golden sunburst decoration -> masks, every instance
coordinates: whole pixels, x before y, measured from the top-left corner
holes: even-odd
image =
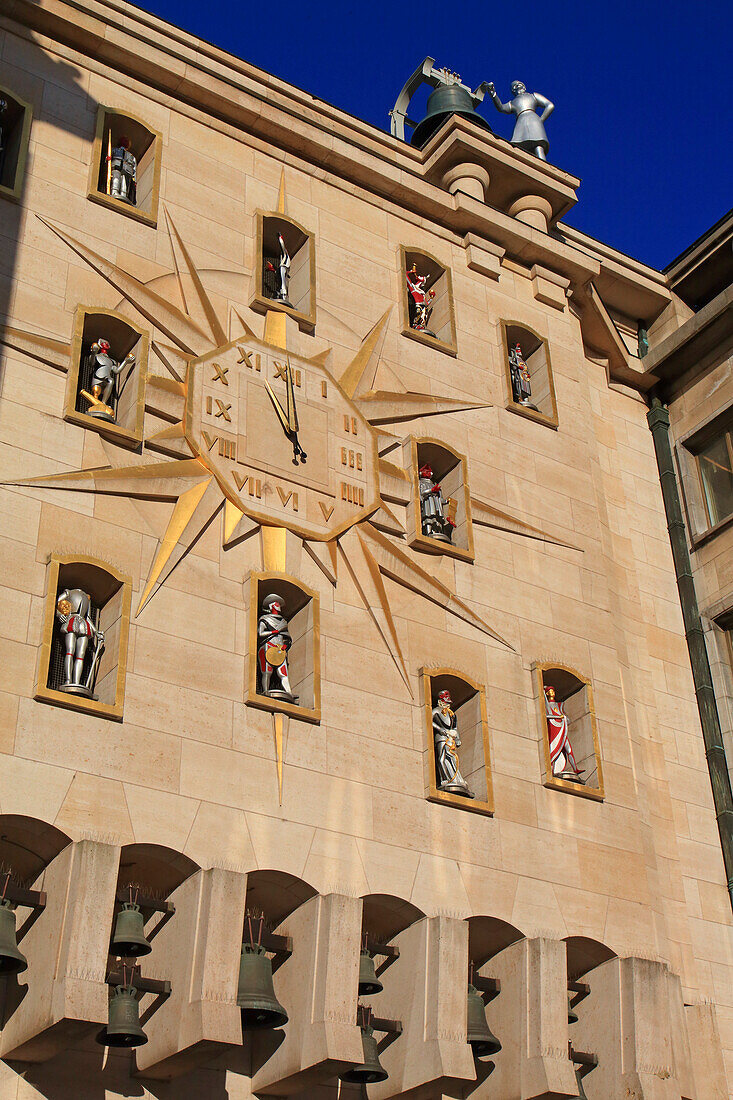
[[[297,359],[319,379],[320,393],[334,393],[354,423],[364,424],[365,463],[373,460],[375,493],[353,501],[354,515],[332,532],[323,524],[330,508],[335,522],[340,502],[327,486],[315,486],[311,473],[292,472],[273,504],[265,505],[244,493],[245,468],[218,457],[201,417],[212,366],[228,387],[227,364],[235,364],[241,372],[249,354],[285,356],[290,369],[286,314],[268,310],[261,340],[232,306],[227,320],[220,315],[167,209],[165,213],[180,305],[100,255],[65,230],[41,218],[44,224],[166,338],[152,340],[152,350],[160,364],[159,373],[149,372],[146,381],[146,408],[166,408],[165,426],[145,436],[137,461],[4,483],[171,501],[174,505],[138,602],[137,615],[221,511],[224,550],[260,531],[264,570],[286,572],[286,539],[295,537],[328,581],[336,587],[339,569],[344,566],[411,696],[412,689],[384,578],[414,591],[505,647],[514,648],[446,585],[418,563],[405,541],[405,526],[397,513],[411,492],[408,472],[386,456],[402,445],[402,437],[390,430],[415,419],[486,407],[486,403],[424,393],[376,388],[377,377],[395,377],[388,369],[379,369],[391,309],[374,324],[339,379],[328,372],[329,349]],[[8,327],[0,329],[0,342],[56,368],[68,370],[71,345]],[[563,546],[569,544],[488,503],[472,498],[473,522]],[[282,500],[297,508],[297,484],[317,502],[313,516],[282,513]],[[282,797],[282,748],[287,719],[275,713],[272,720],[277,752],[278,784]],[[247,390],[255,414],[263,387]],[[249,456],[255,468],[277,479],[264,461]],[[223,418],[237,416],[228,391],[219,390],[228,397]],[[284,183],[280,185],[279,210],[284,213]]]

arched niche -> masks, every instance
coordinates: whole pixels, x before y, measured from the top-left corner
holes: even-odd
[[[458,670],[445,667],[420,669],[425,735],[425,766],[426,798],[431,801],[443,803],[462,810],[492,815],[494,810],[491,758],[484,686]],[[457,749],[460,775],[473,796],[441,786],[440,767],[437,755],[434,731],[433,709],[440,706],[439,694],[446,690],[450,692],[451,700],[450,709],[454,712],[457,731],[461,742]]]
[[[32,106],[8,88],[0,84],[0,195],[14,201],[20,201],[23,190],[32,118]]]
[[[306,227],[282,213],[257,210],[255,216],[255,290],[249,306],[260,314],[275,310],[289,314],[296,320],[302,331],[313,333],[316,321],[316,270],[315,237]],[[282,299],[279,269],[281,255],[280,234],[290,259],[287,301]]]
[[[27,816],[2,814],[0,818],[0,888],[9,874],[12,883],[23,887],[35,884],[45,869],[72,841],[67,835],[49,823]]]
[[[175,906],[167,900],[179,886],[199,870],[199,866],[188,857],[168,847],[155,844],[140,843],[123,846],[121,850],[114,908],[115,921],[125,902],[137,904],[142,911],[146,937],[151,941],[175,914]],[[109,933],[113,936],[114,920]]]
[[[556,661],[536,662],[533,666],[540,733],[541,758],[544,774],[544,786],[601,802],[604,797],[602,762],[591,680],[575,669]],[[570,778],[574,770],[566,752],[564,760],[552,760],[551,745],[546,708],[545,688],[554,688],[556,698],[568,720],[567,731],[573,758],[581,776]]]
[[[273,928],[279,925],[305,902],[316,896],[317,892],[311,885],[291,874],[277,870],[264,869],[251,872],[247,875],[246,908],[251,911],[263,912],[268,926]]]
[[[580,936],[570,936],[565,939],[567,951],[568,981],[573,982],[578,981],[598,966],[617,956],[614,951],[601,942],[588,937]]]
[[[116,311],[99,309],[79,305],[76,310],[66,391],[64,418],[128,446],[139,448],[143,438],[145,389],[149,351],[149,334]],[[99,340],[106,340],[110,346],[108,355],[122,365],[128,355],[134,355],[134,361],[124,367],[116,377],[109,405],[112,415],[105,411],[103,403],[93,401],[94,369],[93,348]]]
[[[320,629],[318,593],[293,577],[280,572],[252,572],[245,587],[248,602],[249,640],[247,664],[247,688],[245,701],[247,705],[291,715],[315,723],[320,722]],[[264,694],[260,663],[258,624],[266,598],[271,595],[284,598],[284,615],[288,623],[287,628],[293,642],[287,653],[287,663],[291,693],[298,696],[297,702]]]
[[[501,919],[485,915],[477,915],[466,919],[469,926],[469,960],[477,972],[496,955],[512,944],[524,938],[524,934],[516,927]]]
[[[443,554],[470,562],[474,561],[474,543],[466,456],[434,437],[410,437],[403,445],[405,466],[411,470],[412,487],[410,504],[408,508],[408,542],[413,547],[428,553]],[[436,510],[430,503],[430,487],[427,483],[431,480],[440,490],[437,510],[443,517],[431,517],[430,513]],[[431,475],[428,479],[420,475],[426,467],[430,467]]]
[[[532,328],[518,321],[501,320],[501,332],[507,393],[507,409],[556,429],[558,425],[557,407],[548,341]],[[525,389],[527,385],[531,392],[527,395]]]
[[[410,902],[392,895],[382,894],[363,895],[362,926],[362,933],[379,944],[387,945],[398,934],[425,917],[424,912]]]
[[[150,226],[156,227],[159,197],[162,151],[162,135],[147,124],[143,119],[114,107],[100,106],[97,117],[97,123],[90,168],[88,199]],[[136,182],[134,195],[132,201],[125,201],[111,193],[113,187],[109,170],[108,156],[125,136],[130,142],[130,151],[136,159]]]
[[[426,251],[402,245],[399,254],[400,269],[399,277],[403,335],[455,357],[457,352],[456,324],[451,271],[434,256]]]
[[[115,720],[122,720],[123,712],[132,586],[131,578],[100,559],[78,555],[52,555],[48,565],[44,621],[39,656],[35,700],[82,711]],[[67,638],[73,630],[64,629],[58,613],[66,614],[67,608],[59,605],[65,591],[80,590],[88,595],[90,602],[87,616],[95,630],[103,632],[104,644],[94,665],[95,643],[92,631],[82,658],[82,683],[86,691],[70,690],[67,684]],[[72,656],[76,658],[80,650],[73,646]]]

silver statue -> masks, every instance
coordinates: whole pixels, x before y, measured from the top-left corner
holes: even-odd
[[[124,368],[135,364],[135,354],[129,353],[119,364],[110,354],[110,343],[105,339],[100,339],[92,344],[87,359],[87,370],[92,372],[91,394],[82,388],[81,394],[89,404],[88,416],[112,422],[116,420],[115,404],[118,396],[115,392],[117,378]]]
[[[500,112],[517,116],[511,143],[543,160],[547,159],[549,145],[544,125],[546,120],[554,110],[554,104],[539,93],[528,93],[523,82],[514,80],[511,85],[512,99],[504,104],[497,94],[493,83],[489,83],[488,90],[495,106]],[[542,115],[536,115],[537,108],[542,108]]]
[[[292,644],[292,639],[288,629],[288,621],[284,616],[285,600],[275,593],[267,596],[263,602],[258,622],[258,650],[260,683],[259,693],[275,699],[296,703],[299,697],[291,691],[288,670],[287,654]]]
[[[278,273],[280,284],[274,295],[274,300],[282,302],[292,308],[292,304],[289,298],[289,284],[290,278],[291,258],[286,247],[283,236],[278,233],[278,239],[280,246],[280,255],[279,264],[277,269],[271,261],[267,260],[266,265],[269,271]]]
[[[110,171],[110,180],[109,193],[115,197],[134,206],[136,205],[136,182],[137,160],[131,150],[131,143],[129,137],[123,136],[118,139],[117,145],[108,152],[108,159]]]
[[[429,537],[450,543],[456,524],[453,516],[454,504],[453,500],[444,498],[440,486],[434,479],[432,467],[428,464],[424,464],[419,471],[419,491],[422,533]]]
[[[461,747],[461,740],[458,732],[456,716],[451,706],[452,701],[449,690],[439,691],[437,704],[432,711],[432,718],[436,763],[437,786],[439,790],[474,798],[475,794],[469,788],[460,772],[457,748]]]
[[[530,374],[523,356],[521,345],[517,343],[509,352],[509,360],[513,402],[534,410],[539,411],[531,401],[532,392]]]
[[[65,589],[58,594],[56,605],[56,616],[65,647],[64,670],[64,680],[57,690],[92,698],[101,655],[104,648],[104,634],[95,625],[91,615],[91,597],[81,589]]]

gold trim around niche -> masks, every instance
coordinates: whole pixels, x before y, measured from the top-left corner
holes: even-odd
[[[78,305],[76,309],[72,337],[63,416],[65,420],[95,431],[119,443],[139,447],[143,442],[146,386],[149,356],[150,334],[116,310]],[[81,365],[82,343],[85,320],[88,316],[109,317],[121,322],[141,337],[142,342],[140,355],[136,359],[134,372],[137,377],[137,396],[135,402],[135,426],[131,432],[118,424],[95,418],[76,409],[79,373]]]
[[[501,319],[500,326],[504,365],[504,376],[506,392],[506,410],[550,427],[554,430],[558,430],[559,422],[549,341],[524,321],[509,319]],[[527,408],[515,402],[512,397],[512,391],[507,332],[507,327],[517,327],[523,329],[543,343],[545,348],[548,375],[549,389],[553,411],[551,415]]]
[[[23,118],[18,153],[18,158],[15,171],[14,186],[11,188],[0,184],[0,195],[12,201],[17,202],[21,200],[23,192],[28,155],[33,112],[32,105],[23,99],[8,87],[0,85],[0,98],[6,96],[14,101],[22,108]]]
[[[87,198],[91,201],[116,211],[126,216],[156,229],[159,200],[162,157],[162,133],[154,129],[143,119],[127,111],[110,106],[100,105],[98,109],[95,135],[92,150],[89,175]],[[153,182],[151,193],[150,210],[147,212],[98,190],[98,181],[102,156],[106,155],[103,149],[105,130],[105,123],[108,116],[123,119],[127,119],[144,128],[153,138],[154,149]]]
[[[544,763],[543,785],[548,788],[560,790],[573,795],[597,801],[604,801],[605,795],[602,761],[591,680],[583,675],[575,668],[556,661],[533,662],[531,669],[535,682],[537,709]],[[597,787],[593,787],[564,780],[552,776],[544,693],[543,672],[551,669],[555,669],[571,674],[586,687],[598,781]]]
[[[410,506],[408,510],[408,528],[407,541],[410,546],[433,554],[441,554],[472,563],[475,559],[474,541],[470,495],[468,484],[468,470],[467,457],[438,438],[424,436],[418,437],[410,436],[408,442],[412,489]],[[422,531],[419,490],[418,446],[422,444],[429,444],[440,448],[458,460],[461,466],[464,497],[464,507],[466,516],[468,545],[467,549],[426,536]]]
[[[427,740],[427,779],[425,796],[428,801],[449,805],[465,811],[493,816],[495,809],[494,805],[490,742],[488,728],[485,687],[461,671],[451,667],[429,668],[422,667],[418,670],[423,696],[424,727]],[[470,799],[457,794],[438,790],[437,783],[434,742],[432,726],[432,695],[431,680],[442,675],[448,675],[460,680],[471,688],[479,697],[487,793],[487,800]]]
[[[261,314],[274,311],[286,314],[294,318],[302,331],[313,334],[316,324],[316,252],[315,235],[292,217],[277,211],[264,211],[258,208],[256,212],[254,292],[249,303],[250,308]],[[265,296],[263,289],[263,231],[265,218],[288,223],[306,237],[309,250],[309,285],[310,311],[306,313],[276,300]]]
[[[122,721],[126,678],[132,589],[132,581],[129,576],[116,570],[111,564],[98,558],[82,555],[51,555],[48,564],[42,639],[39,651],[34,699],[58,706],[87,713],[117,721]],[[49,688],[47,684],[53,632],[55,623],[55,608],[60,568],[69,564],[91,565],[101,570],[118,582],[123,590],[120,620],[120,631],[114,705],[106,704],[96,700],[72,695]]]
[[[453,293],[451,269],[443,264],[437,257],[423,249],[399,245],[399,270],[402,335],[456,358],[458,354],[454,296]],[[407,254],[421,256],[440,267],[446,277],[448,298],[451,338],[449,342],[443,341],[424,332],[411,328],[409,321],[408,291],[405,275],[407,268]]]
[[[272,712],[277,712],[319,725],[321,718],[320,650],[320,601],[318,593],[297,578],[285,572],[271,571],[251,571],[245,583],[249,583],[249,613],[248,617],[249,639],[245,677],[245,704]],[[271,581],[275,586],[279,580],[298,589],[312,603],[313,689],[314,706],[310,708],[267,697],[257,692],[257,627],[259,612],[258,584]]]

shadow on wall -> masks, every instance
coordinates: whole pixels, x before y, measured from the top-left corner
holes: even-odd
[[[55,134],[53,144],[37,145],[38,123],[45,124],[65,136],[80,179],[80,191],[86,188],[88,167],[82,143],[92,146],[94,121],[98,105],[83,87],[84,75],[81,69],[41,48],[32,30],[21,27],[19,36],[7,31],[0,39],[0,98],[9,103],[15,95],[32,109],[28,154],[17,193],[12,197],[13,186],[0,187],[0,325],[13,325],[12,317],[16,312],[16,270],[21,240],[31,243],[38,235],[36,212],[44,214],[44,191],[53,187],[54,150],[58,155],[57,166],[60,174],[64,167],[63,138]],[[54,338],[65,338],[70,334],[51,331],[44,327],[44,317],[40,309],[37,317],[27,317],[15,327],[25,327]],[[41,0],[26,0],[24,7],[39,6]],[[4,371],[0,365],[0,396],[3,389]],[[7,120],[12,110],[3,112]],[[6,141],[9,123],[5,123]]]

